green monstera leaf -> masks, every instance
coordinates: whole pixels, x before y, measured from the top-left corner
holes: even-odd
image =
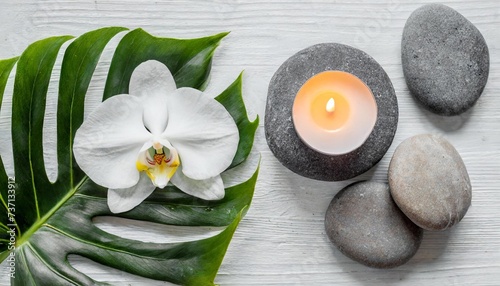
[[[12,100],[12,140],[15,178],[9,178],[0,157],[0,233],[0,259],[15,260],[11,281],[12,285],[106,285],[106,281],[96,281],[72,267],[68,260],[70,254],[80,255],[107,266],[152,279],[184,285],[212,285],[218,270],[236,227],[251,203],[257,178],[258,167],[246,181],[227,188],[225,198],[219,201],[205,201],[189,196],[172,186],[156,191],[143,203],[127,213],[114,214],[109,211],[106,200],[107,190],[93,183],[78,167],[72,153],[74,134],[84,120],[84,101],[93,74],[104,48],[113,37],[127,29],[116,27],[110,27],[89,32],[72,41],[65,51],[60,74],[57,113],[57,151],[58,175],[54,183],[50,181],[46,172],[43,154],[42,134],[48,87],[54,64],[62,45],[70,40],[71,36],[53,37],[36,42],[29,46],[20,57],[0,61],[0,99],[2,99],[10,73],[17,63]],[[184,40],[154,37],[140,29],[128,32],[115,49],[102,99],[127,91],[131,73],[142,62],[152,59],[159,60],[169,67],[178,86],[202,88],[207,84],[213,53],[226,33],[203,38]],[[113,216],[170,225],[191,226],[216,226],[225,227],[219,234],[205,239],[176,243],[146,243],[123,238],[103,231],[94,224],[93,219],[100,216]],[[238,150],[228,173],[235,172],[249,156],[258,121],[249,122],[241,94],[241,75],[216,99],[223,104],[233,117],[239,129],[240,139]]]

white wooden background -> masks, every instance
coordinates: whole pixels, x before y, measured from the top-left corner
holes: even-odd
[[[400,0],[329,1],[315,0],[290,1],[252,0],[143,1],[137,0],[53,0],[47,1],[25,0],[0,0],[0,59],[19,55],[30,42],[49,36],[67,34],[77,35],[103,26],[118,25],[132,28],[141,27],[156,35],[174,37],[198,37],[231,30],[215,54],[211,84],[207,90],[214,95],[223,90],[244,69],[244,97],[252,117],[259,113],[261,125],[257,132],[255,147],[262,155],[262,166],[252,207],[235,234],[216,280],[223,285],[500,285],[500,44],[500,2],[496,0],[477,0],[441,1],[460,12],[478,27],[489,45],[491,62],[489,82],[476,106],[467,114],[452,118],[443,118],[422,110],[411,97],[404,81],[400,57],[400,41],[404,24],[411,12],[431,0],[404,1]],[[282,167],[269,150],[264,137],[263,122],[268,83],[282,62],[299,50],[320,42],[338,42],[360,48],[375,58],[384,68],[393,82],[399,102],[400,116],[398,130],[393,144],[384,158],[376,167],[356,180],[367,179],[386,181],[388,164],[395,148],[401,141],[413,135],[428,132],[440,134],[452,142],[462,156],[469,172],[473,188],[472,205],[463,221],[450,231],[425,233],[421,248],[408,264],[392,270],[371,269],[347,259],[329,242],[324,230],[324,213],[330,201],[339,190],[354,180],[333,183],[310,180],[297,175]],[[191,229],[161,227],[117,220],[101,219],[99,225],[108,231],[141,240],[181,239],[181,234],[194,233]],[[112,281],[119,285],[163,285],[105,267],[78,257],[70,257],[72,264],[97,280]],[[4,138],[9,139],[8,123],[10,99],[7,95],[1,117],[2,155],[6,158],[8,167],[12,165]],[[90,91],[98,95],[98,84],[102,85],[111,55],[108,50],[94,77],[95,86]],[[46,156],[49,162],[53,152],[48,148]],[[7,278],[2,274],[1,285],[7,285]],[[50,138],[43,141],[50,147]],[[48,109],[48,121],[53,120]],[[49,96],[49,103],[56,100]],[[95,106],[95,100],[87,106]]]

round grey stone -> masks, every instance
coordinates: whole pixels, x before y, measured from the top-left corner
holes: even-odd
[[[459,13],[451,8],[441,4],[428,4],[414,11],[407,21],[403,31],[402,44],[402,65],[408,88],[414,97],[430,111],[440,115],[450,116],[461,114],[473,106],[480,96],[487,82],[489,71],[489,53],[487,45],[480,31],[469,21]]]
[[[268,145],[278,160],[286,167],[297,174],[314,179],[328,181],[338,181],[350,179],[363,173],[370,169],[383,157],[393,140],[397,128],[398,118],[398,105],[394,89],[389,78],[381,66],[371,57],[362,51],[349,46],[335,43],[324,43],[309,47],[297,53],[284,62],[274,75],[269,85],[265,118],[265,132]],[[327,70],[337,70],[351,73],[358,77],[369,87],[374,95],[378,108],[377,120],[374,129],[364,144],[357,149],[347,154],[333,156],[320,153],[308,147],[298,136],[294,128],[292,120],[292,108],[295,97],[299,89],[310,77]]]
[[[459,222],[465,215],[471,203],[472,191],[470,180],[465,166],[458,152],[447,140],[434,135],[425,134],[412,137],[402,142],[397,148],[390,163],[388,178],[393,198],[402,211],[417,225],[428,230],[443,230],[451,227]]]
[[[377,268],[390,268],[399,266],[411,259],[419,248],[423,235],[423,230],[410,221],[401,211],[394,202],[390,195],[389,186],[385,183],[365,181],[352,184],[340,191],[331,202],[327,210],[325,220],[326,233],[333,244],[346,256],[364,265]]]

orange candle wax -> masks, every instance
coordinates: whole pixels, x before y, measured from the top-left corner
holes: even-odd
[[[298,135],[308,146],[323,154],[336,155],[348,153],[361,146],[366,140],[372,131],[377,117],[377,105],[370,89],[358,78],[350,73],[339,71],[326,71],[313,76],[301,87],[296,96],[293,106],[292,115],[293,122]]]

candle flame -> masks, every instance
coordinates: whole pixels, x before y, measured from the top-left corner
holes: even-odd
[[[335,102],[333,98],[330,98],[328,102],[327,103],[326,107],[326,111],[331,113],[332,112],[334,111],[335,107]]]

